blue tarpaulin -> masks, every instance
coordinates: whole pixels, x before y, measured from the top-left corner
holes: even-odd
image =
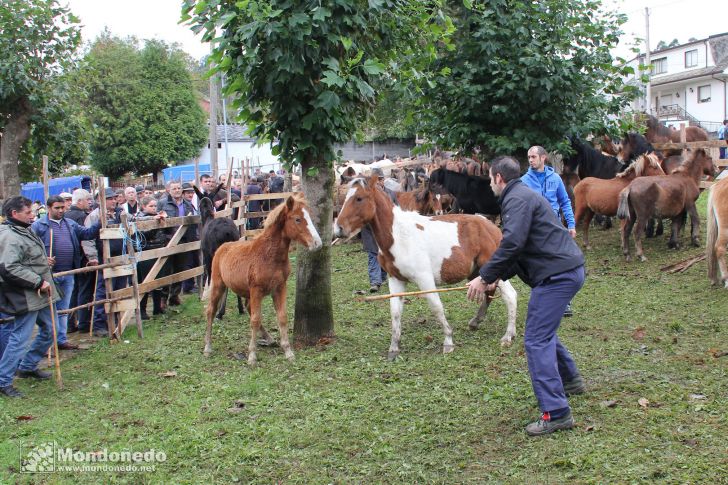
[[[162,170],[165,183],[172,180],[180,182],[190,182],[194,180],[195,176],[195,168],[194,164],[189,164],[185,165],[180,165],[166,168]],[[200,175],[207,174],[211,175],[210,163],[201,163],[199,166],[199,171]]]
[[[63,192],[72,193],[73,189],[82,188],[91,191],[91,178],[88,176],[74,176],[69,177],[56,178],[48,180],[49,190],[49,195],[58,195]],[[44,194],[44,187],[42,182],[29,182],[21,185],[21,195],[33,201],[40,201],[45,205]]]

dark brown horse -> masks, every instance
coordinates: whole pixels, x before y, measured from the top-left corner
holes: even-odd
[[[289,248],[292,241],[297,241],[311,250],[320,248],[322,244],[320,237],[311,219],[305,202],[302,196],[294,195],[271,211],[266,219],[263,232],[253,240],[224,243],[215,253],[212,264],[210,295],[206,313],[207,319],[204,354],[208,357],[211,352],[212,324],[221,299],[225,295],[227,287],[245,299],[250,316],[251,337],[249,344],[248,365],[253,366],[257,363],[256,350],[256,340],[258,332],[270,344],[274,340],[261,324],[261,313],[262,299],[267,295],[271,295],[277,315],[281,345],[286,357],[291,361],[294,357],[288,338],[286,307],[286,283],[290,273]]]
[[[623,163],[628,163],[635,160],[640,156],[654,151],[654,149],[649,141],[641,134],[633,132],[629,132],[624,134],[620,144],[618,153],[616,155],[618,160]]]
[[[686,213],[691,216],[691,237],[693,246],[699,246],[699,218],[695,204],[700,192],[699,184],[706,166],[714,167],[712,160],[703,149],[693,151],[689,159],[669,176],[637,177],[629,186],[620,192],[617,216],[621,219],[626,219],[626,223],[622,225],[622,249],[627,261],[630,261],[629,237],[636,223],[634,235],[636,254],[642,261],[646,261],[642,247],[642,238],[648,220],[653,217],[672,219],[672,233],[667,247],[679,249],[679,231],[685,222]]]
[[[593,177],[588,177],[580,181],[574,189],[575,201],[575,218],[577,225],[583,219],[583,244],[587,249],[591,249],[589,242],[588,234],[590,223],[595,214],[600,214],[606,216],[613,216],[617,215],[619,192],[629,185],[636,177],[645,176],[665,175],[655,154],[642,155],[623,172],[618,174],[615,178],[606,180]]]
[[[651,115],[646,115],[646,120],[647,130],[644,137],[651,143],[680,143],[680,131],[668,127],[663,124],[655,117]],[[709,138],[707,132],[702,128],[695,126],[687,126],[685,129],[687,142],[700,141],[707,141]]]
[[[427,184],[416,190],[408,192],[397,192],[396,195],[398,203],[403,210],[410,211],[415,211],[422,215],[441,215],[444,213],[441,201],[442,196],[434,192],[430,189],[429,184]]]
[[[728,289],[728,266],[726,262],[726,247],[728,243],[728,177],[716,182],[710,189],[707,207],[707,231],[706,252],[708,267],[708,275],[712,284],[717,285],[722,283]],[[718,276],[718,270],[720,270],[720,280]]]

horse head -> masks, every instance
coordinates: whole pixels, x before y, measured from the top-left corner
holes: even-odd
[[[351,182],[342,208],[335,222],[334,231],[336,237],[347,237],[353,234],[374,219],[376,214],[376,199],[378,195],[385,195],[378,186],[379,180],[376,175],[368,179],[364,178],[360,178],[356,179]]]
[[[717,167],[714,162],[712,158],[707,153],[704,149],[696,149],[694,155],[694,157],[698,159],[702,167],[703,173],[706,176],[711,180],[714,178],[718,171]]]
[[[305,246],[310,250],[318,249],[322,246],[322,242],[318,232],[310,216],[306,202],[302,195],[295,194],[288,197],[284,204],[279,204],[276,208],[271,211],[264,224],[264,228],[274,227],[283,234],[286,238],[296,241]]]
[[[208,221],[210,221],[214,219],[215,208],[212,199],[206,197],[202,197],[198,196],[199,200],[199,210],[203,227]]]

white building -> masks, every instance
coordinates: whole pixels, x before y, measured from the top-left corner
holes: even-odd
[[[716,132],[724,119],[728,119],[728,32],[677,46],[650,53],[652,69],[650,78],[651,88],[651,98],[648,102],[644,97],[635,101],[633,108],[637,111],[648,111],[659,118],[667,124],[678,127],[681,122],[701,126],[709,132]],[[644,64],[646,55],[642,54],[628,62],[635,69],[635,75],[630,79],[644,88],[644,84],[638,81],[640,75],[639,66]]]
[[[225,125],[217,125],[217,137],[218,167],[219,173],[225,173],[227,169],[227,157],[233,157],[234,168],[238,169],[242,160],[247,159],[252,169],[260,168],[264,173],[273,170],[277,170],[282,166],[277,156],[273,155],[269,143],[257,145],[255,139],[246,134],[246,126],[238,124],[228,124],[227,129],[227,145],[225,141]],[[210,149],[209,140],[207,146],[202,149],[200,155],[200,164],[206,164],[210,162]]]

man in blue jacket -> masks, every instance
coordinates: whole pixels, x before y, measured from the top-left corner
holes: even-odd
[[[93,240],[98,236],[101,225],[97,223],[87,228],[64,216],[66,210],[64,199],[59,196],[50,196],[47,201],[48,213],[33,223],[31,229],[43,242],[48,256],[51,262],[54,273],[63,272],[81,267],[82,256],[80,240]],[[61,290],[62,297],[55,307],[57,311],[68,309],[74,288],[74,275],[67,275],[54,278],[55,285]],[[56,323],[58,348],[64,350],[75,350],[79,347],[67,341],[67,332],[68,314],[57,314]],[[51,255],[51,246],[53,250]]]
[[[526,432],[533,437],[575,426],[566,396],[585,392],[585,385],[571,356],[556,335],[565,307],[582,286],[585,278],[583,254],[555,214],[548,202],[521,182],[519,163],[509,157],[498,157],[490,167],[491,186],[501,205],[501,216],[503,223],[503,237],[498,248],[490,260],[480,270],[480,276],[468,283],[468,299],[482,300],[485,291],[495,291],[497,280],[506,280],[517,274],[531,289],[524,335],[524,343],[533,389],[543,414],[541,419],[526,426]]]
[[[547,200],[558,219],[561,210],[566,221],[569,233],[573,239],[576,237],[575,221],[571,203],[560,175],[556,174],[553,168],[545,165],[547,158],[547,152],[542,146],[533,146],[528,151],[528,159],[530,167],[527,173],[522,176],[521,179],[525,185],[542,195]],[[569,317],[573,315],[570,302],[564,312],[564,316]]]

